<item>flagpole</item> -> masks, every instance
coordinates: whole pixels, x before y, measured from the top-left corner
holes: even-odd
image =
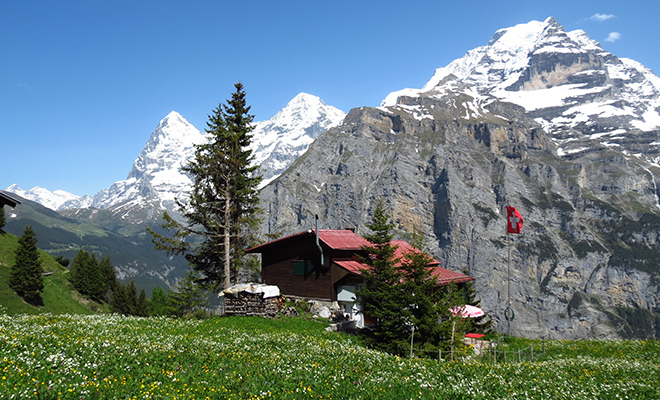
[[[519,212],[513,207],[507,206],[507,248],[508,252],[507,271],[507,307],[504,314],[507,321],[508,330],[507,334],[511,336],[511,320],[514,319],[514,313],[511,304],[511,278],[510,274],[511,258],[511,243],[510,234],[514,233],[519,235],[523,224],[523,219]]]
[[[511,334],[511,319],[508,315],[509,310],[511,306],[510,289],[510,282],[511,284],[510,275],[511,254],[510,239],[510,234],[507,228],[507,245],[508,251],[507,274],[507,307],[505,311],[505,315],[507,320],[508,329],[507,334],[509,337]]]

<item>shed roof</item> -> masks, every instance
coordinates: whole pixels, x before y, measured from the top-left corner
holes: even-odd
[[[17,200],[1,191],[0,192],[0,206],[7,205],[8,205],[13,208],[17,206],[15,205],[22,204]]]

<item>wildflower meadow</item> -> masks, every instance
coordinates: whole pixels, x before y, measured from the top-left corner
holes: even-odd
[[[483,362],[483,358],[463,357],[456,361],[396,357],[364,348],[357,337],[325,331],[325,324],[301,319],[215,318],[204,320],[123,317],[116,315],[12,316],[0,315],[0,391],[2,398],[31,399],[390,399],[660,399],[660,347],[656,341],[546,341],[546,353],[531,362]]]

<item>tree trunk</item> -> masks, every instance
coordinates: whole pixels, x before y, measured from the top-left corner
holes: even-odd
[[[231,261],[230,246],[231,224],[230,218],[231,218],[229,191],[227,190],[225,194],[225,211],[224,244],[224,287],[228,289],[231,285],[231,276],[230,269]]]

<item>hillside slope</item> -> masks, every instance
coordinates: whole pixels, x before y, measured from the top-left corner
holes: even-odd
[[[39,239],[39,248],[54,256],[61,256],[72,260],[81,248],[98,256],[109,256],[119,279],[124,282],[133,279],[139,289],[143,288],[149,293],[154,287],[169,287],[175,285],[177,277],[181,276],[188,267],[187,263],[183,257],[169,258],[166,253],[155,250],[144,225],[135,225],[114,217],[109,210],[85,209],[64,210],[57,212],[49,209],[35,202],[20,198],[21,204],[7,214],[7,223],[4,229],[13,235],[20,236],[26,224],[32,226]],[[155,225],[154,230],[161,229]]]
[[[44,290],[42,294],[43,306],[33,306],[22,300],[8,285],[11,267],[14,263],[16,249],[18,245],[18,237],[0,230],[0,312],[11,315],[18,314],[40,314],[44,313],[59,314],[91,314],[101,309],[96,304],[83,300],[81,296],[74,291],[67,279],[68,269],[60,265],[54,258],[40,249],[40,260],[47,276],[44,276]]]

